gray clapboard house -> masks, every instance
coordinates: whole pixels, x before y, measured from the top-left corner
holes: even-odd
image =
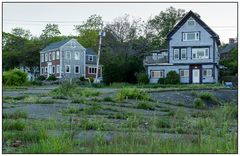
[[[176,71],[180,76],[180,83],[218,83],[218,68],[219,56],[218,47],[220,44],[219,36],[200,19],[200,17],[195,14],[191,11],[189,11],[175,26],[169,33],[167,36],[168,47],[167,51],[168,55],[167,58],[157,57],[156,58],[156,54],[152,54],[152,56],[147,56],[144,60],[144,65],[146,68],[150,79],[150,83],[157,83],[160,78],[165,78],[169,71]]]
[[[49,77],[50,75],[54,75],[58,78],[62,79],[69,78],[76,78],[83,77],[87,78],[91,76],[91,77],[95,78],[96,74],[96,62],[97,54],[93,50],[88,48],[84,48],[76,39],[68,39],[59,42],[51,43],[40,52],[40,75],[44,75],[45,77]],[[102,75],[102,67],[100,64],[99,69],[99,77],[103,76]]]

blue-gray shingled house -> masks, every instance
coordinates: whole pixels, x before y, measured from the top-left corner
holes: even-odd
[[[69,39],[58,42],[52,43],[47,46],[41,51],[40,52],[40,75],[47,77],[51,76],[49,75],[54,75],[58,78],[75,78],[84,77],[86,78],[91,77],[95,78],[97,66],[96,67],[97,61],[97,54],[93,50],[89,48],[85,48],[75,39]],[[102,67],[100,64],[99,69],[99,74],[98,76],[101,80],[102,74]]]
[[[168,34],[167,37],[168,46],[167,51],[167,57],[163,58],[161,53],[153,53],[152,56],[147,56],[144,60],[144,65],[146,68],[150,79],[150,83],[157,83],[160,78],[165,78],[169,71],[176,71],[180,76],[180,83],[218,83],[218,70],[219,56],[218,47],[220,44],[219,36],[200,19],[201,18],[191,11],[189,11],[175,26]]]

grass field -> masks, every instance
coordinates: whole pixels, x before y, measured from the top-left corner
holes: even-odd
[[[231,90],[222,90],[222,87],[217,85],[195,86],[193,85],[187,86],[159,88],[152,87],[126,86],[124,88],[115,86],[110,87],[90,88],[73,85],[67,83],[48,90],[33,89],[19,92],[8,90],[3,93],[3,153],[237,153],[237,118],[238,114],[237,103],[237,91]],[[178,87],[179,91],[175,91]]]

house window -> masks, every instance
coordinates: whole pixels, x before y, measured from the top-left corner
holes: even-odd
[[[174,49],[174,59],[179,59],[179,49]]]
[[[79,66],[75,66],[75,74],[76,74],[80,73],[80,69]]]
[[[56,73],[59,73],[60,69],[60,65],[56,65],[58,66],[55,68],[57,68]]]
[[[56,54],[56,59],[59,59],[59,51],[57,51]]]
[[[65,65],[65,73],[70,73],[70,65]]]
[[[41,62],[44,62],[44,54],[41,54]]]
[[[55,66],[53,64],[52,69],[52,74],[55,74]]]
[[[55,52],[52,52],[52,60],[55,60]]]
[[[151,71],[151,77],[154,78],[163,78],[164,76],[164,70],[160,70],[162,71]]]
[[[192,58],[195,59],[208,59],[209,57],[209,48],[192,48]]]
[[[88,56],[88,61],[93,61],[93,56],[91,55]]]
[[[75,60],[80,60],[80,53],[79,52],[75,52]]]
[[[187,23],[188,23],[188,26],[194,26],[195,25],[195,21],[193,19],[189,19]]]
[[[157,53],[152,53],[153,59],[153,60],[157,60]]]
[[[48,60],[48,54],[46,52],[45,57],[45,62],[49,61]]]
[[[186,32],[188,33],[183,33],[183,41],[195,41],[199,40],[199,32]]]
[[[45,74],[44,73],[44,67],[41,67],[41,75]]]
[[[96,68],[91,67],[89,68],[88,69],[88,73],[91,74],[96,74]]]
[[[203,69],[203,76],[206,77],[212,77],[212,69]]]
[[[180,77],[189,77],[189,70],[180,70]]]
[[[45,74],[47,74],[48,70],[47,66],[46,68],[45,66]]]
[[[187,55],[186,50],[185,48],[184,48],[182,49],[181,50],[181,59],[186,59],[186,53]]]
[[[50,51],[49,56],[49,61],[51,61],[52,57],[52,53]]]
[[[66,59],[71,59],[71,55],[70,51],[66,51]]]

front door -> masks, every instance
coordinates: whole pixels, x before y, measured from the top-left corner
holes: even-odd
[[[192,72],[192,82],[195,83],[200,83],[200,69],[193,69]]]

